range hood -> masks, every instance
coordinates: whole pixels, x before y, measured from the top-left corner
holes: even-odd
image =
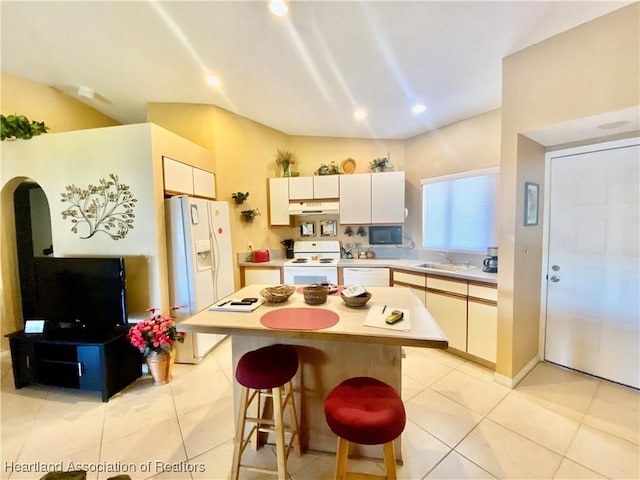
[[[293,201],[289,203],[288,211],[289,215],[296,215],[300,216],[328,214],[339,214],[339,201]]]

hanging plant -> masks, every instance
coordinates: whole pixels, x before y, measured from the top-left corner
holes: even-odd
[[[30,139],[33,137],[47,132],[48,128],[44,122],[29,121],[27,117],[23,115],[7,115],[9,116],[0,115],[1,128],[0,129],[0,137],[3,142],[6,139]]]
[[[249,194],[249,192],[244,193],[242,192],[236,192],[232,194],[232,198],[234,199],[236,204],[241,204],[248,198]]]
[[[257,209],[253,209],[245,210],[241,211],[242,218],[246,221],[251,221],[253,220],[255,216],[260,215],[259,209],[255,208]]]

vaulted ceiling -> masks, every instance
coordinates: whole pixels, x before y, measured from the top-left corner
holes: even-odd
[[[172,102],[216,105],[292,135],[380,138],[406,138],[501,106],[501,58],[630,3],[615,1],[362,1],[289,1],[289,14],[283,18],[271,15],[266,1],[131,1],[25,2],[1,1],[1,71],[47,84],[71,94],[122,123],[145,122],[147,102]],[[355,120],[352,113],[359,108],[368,112],[364,120]],[[212,87],[205,78],[214,74],[222,84]],[[427,108],[420,114],[411,113],[412,106],[419,103]]]

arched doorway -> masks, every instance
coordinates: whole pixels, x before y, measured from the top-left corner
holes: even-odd
[[[4,309],[2,317],[2,330],[4,335],[22,327],[21,322],[25,315],[30,315],[34,310],[33,277],[33,261],[35,257],[47,255],[52,245],[51,219],[49,203],[43,190],[38,183],[28,178],[14,178],[6,183],[2,190],[2,222],[3,226],[2,237],[2,285]]]

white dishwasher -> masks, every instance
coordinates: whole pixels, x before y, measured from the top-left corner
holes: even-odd
[[[390,272],[389,268],[369,267],[343,267],[343,284],[347,286],[355,285],[370,286],[390,286]]]

